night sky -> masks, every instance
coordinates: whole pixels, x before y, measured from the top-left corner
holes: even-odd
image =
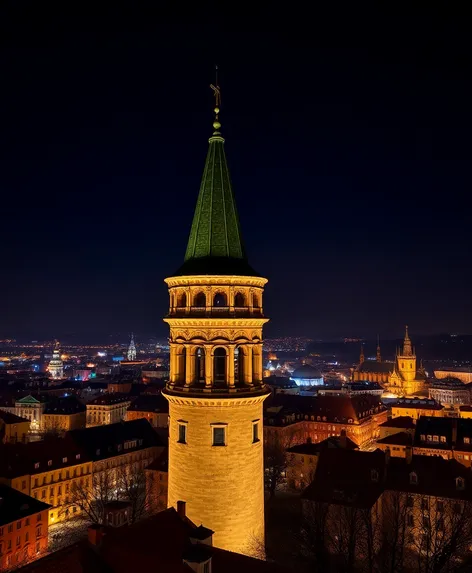
[[[223,14],[223,3],[185,10],[185,4],[169,3],[173,8],[156,9],[158,3],[148,2],[97,8],[98,3],[3,2],[0,11],[0,165],[2,274],[0,284],[0,336],[97,336],[134,331],[146,335],[165,335],[166,290],[163,280],[182,263],[211,130],[213,99],[208,85],[214,80],[214,63],[219,63],[222,94],[222,129],[247,251],[252,265],[269,279],[264,308],[272,320],[265,334],[324,337],[354,335],[401,336],[406,322],[413,333],[470,332],[472,322],[470,241],[471,227],[472,86],[470,33],[465,15],[440,12],[430,5],[424,14],[347,11],[305,13],[285,2],[283,12],[230,2],[231,13]]]

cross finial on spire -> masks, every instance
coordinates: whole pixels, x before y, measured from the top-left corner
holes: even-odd
[[[213,126],[216,134],[221,127],[218,116],[220,111],[219,107],[221,103],[221,91],[220,87],[218,83],[218,67],[219,66],[215,65],[215,84],[209,84],[214,93],[215,99],[215,106],[214,110],[215,114],[215,121],[213,122]]]

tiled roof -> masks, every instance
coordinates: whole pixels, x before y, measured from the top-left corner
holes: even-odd
[[[192,546],[190,540],[193,531],[197,530],[189,520],[182,520],[172,507],[129,527],[113,528],[107,529],[100,547],[92,547],[84,542],[57,552],[30,564],[22,570],[26,573],[30,572],[41,573],[81,573],[93,571],[120,573],[148,572],[169,573],[186,573],[192,571],[183,561],[184,556],[189,556],[188,551]],[[212,573],[284,573],[286,569],[268,562],[205,545],[204,550],[208,551],[212,559]]]
[[[308,455],[317,455],[325,449],[338,449],[342,448],[351,449],[359,449],[357,444],[347,437],[345,437],[345,443],[343,445],[341,436],[333,436],[317,443],[309,443],[299,444],[287,449],[287,452],[292,453]]]
[[[6,424],[15,424],[25,422],[31,422],[28,419],[18,416],[17,415],[0,409],[0,420],[1,420]]]
[[[128,394],[120,393],[109,393],[98,397],[88,402],[87,401],[87,406],[92,405],[110,405],[127,402],[131,400],[131,398]]]
[[[410,433],[404,432],[398,432],[394,434],[381,439],[377,439],[377,444],[394,445],[407,446],[411,446],[413,442],[413,437]]]
[[[380,362],[372,360],[366,360],[361,364],[360,364],[356,370],[359,372],[369,373],[373,373],[386,374],[391,373],[394,369],[394,363],[386,362]]]
[[[409,408],[427,410],[442,410],[444,407],[434,400],[430,399],[422,398],[402,398],[391,404],[391,407]]]
[[[35,514],[45,510],[49,509],[49,505],[33,498],[5,485],[0,485],[0,526],[11,523],[12,522]]]
[[[142,394],[135,399],[128,408],[128,411],[141,411],[155,413],[167,413],[169,410],[168,400],[161,394]]]
[[[29,474],[33,475],[53,470],[60,469],[80,464],[89,461],[87,454],[79,445],[72,442],[67,438],[55,438],[23,444],[19,443],[13,444],[7,443],[0,446],[0,477],[7,478],[11,478]]]
[[[168,472],[168,448],[165,448],[158,456],[153,462],[146,467],[146,470]]]
[[[383,489],[382,482],[384,474],[385,454],[380,450],[369,452],[356,450],[326,449],[320,454],[316,472],[313,482],[304,490],[301,498],[319,502],[344,505],[365,508],[370,508],[382,493]]]
[[[78,400],[76,396],[68,396],[70,397],[51,398],[48,402],[45,409],[45,414],[62,415],[69,415],[87,411],[86,410],[86,406]]]
[[[392,418],[381,424],[378,426],[381,427],[396,428],[413,429],[415,428],[415,424],[413,420],[410,416],[397,416],[399,417]]]
[[[161,441],[149,422],[145,418],[135,420],[69,431],[66,435],[80,447],[87,452],[87,455],[94,461],[105,459],[128,452],[156,446],[162,446]],[[124,450],[124,443],[137,441],[135,445]]]

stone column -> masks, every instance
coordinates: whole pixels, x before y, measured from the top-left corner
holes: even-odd
[[[226,368],[227,376],[226,376],[229,387],[234,387],[235,383],[235,369],[234,365],[235,353],[235,345],[228,345],[227,361]]]
[[[262,344],[258,343],[253,346],[253,377],[254,381],[261,382],[263,374],[262,353]]]
[[[209,345],[204,346],[205,354],[205,387],[211,387],[212,383],[213,373],[213,357],[212,352],[213,348]]]
[[[252,346],[247,345],[243,347],[245,351],[244,360],[244,380],[246,384],[252,384],[253,380],[252,367]]]
[[[171,383],[175,383],[177,381],[178,377],[177,349],[177,345],[171,342],[170,347],[170,379]]]
[[[194,382],[195,376],[194,377],[195,371],[195,356],[193,352],[193,347],[189,344],[185,344],[186,353],[185,384],[190,385]]]

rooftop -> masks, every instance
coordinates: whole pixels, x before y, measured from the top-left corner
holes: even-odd
[[[49,509],[49,505],[33,498],[5,485],[0,485],[0,526],[3,526],[12,522],[35,514],[45,510]]]
[[[190,573],[191,569],[183,561],[183,557],[191,557],[188,551],[195,548],[189,539],[198,537],[198,528],[188,520],[182,520],[174,509],[170,508],[131,526],[107,529],[101,547],[91,546],[85,541],[51,554],[26,566],[23,572],[48,573],[83,573],[87,571],[96,571],[115,573],[153,572],[166,573]],[[282,573],[286,570],[274,564],[210,546],[204,544],[203,548],[212,559],[212,573]]]
[[[128,408],[128,411],[141,411],[155,413],[167,413],[169,410],[168,402],[161,393],[157,394],[142,394],[135,399]]]
[[[413,437],[410,433],[406,432],[398,432],[381,439],[377,439],[377,444],[394,445],[407,446],[411,446],[413,442]]]
[[[391,407],[410,408],[426,410],[442,410],[444,407],[433,399],[413,398],[402,398],[391,404]]]
[[[130,395],[123,393],[109,393],[98,397],[88,402],[86,406],[93,405],[110,405],[127,402],[131,400]]]
[[[75,414],[86,411],[85,405],[81,403],[75,395],[72,396],[56,398],[51,398],[48,402],[45,409],[45,414],[62,415],[70,415]]]
[[[414,429],[416,426],[413,420],[410,416],[397,416],[399,417],[392,418],[383,423],[379,425],[379,427],[398,428],[410,429]]]
[[[345,437],[345,441],[344,444],[341,436],[333,436],[317,443],[309,443],[299,444],[287,449],[287,452],[306,455],[317,455],[322,451],[326,449],[359,449],[357,444],[349,438]]]
[[[28,422],[29,424],[30,420],[16,415],[16,414],[11,413],[0,409],[0,420],[1,420],[6,424],[15,424],[27,422]]]

